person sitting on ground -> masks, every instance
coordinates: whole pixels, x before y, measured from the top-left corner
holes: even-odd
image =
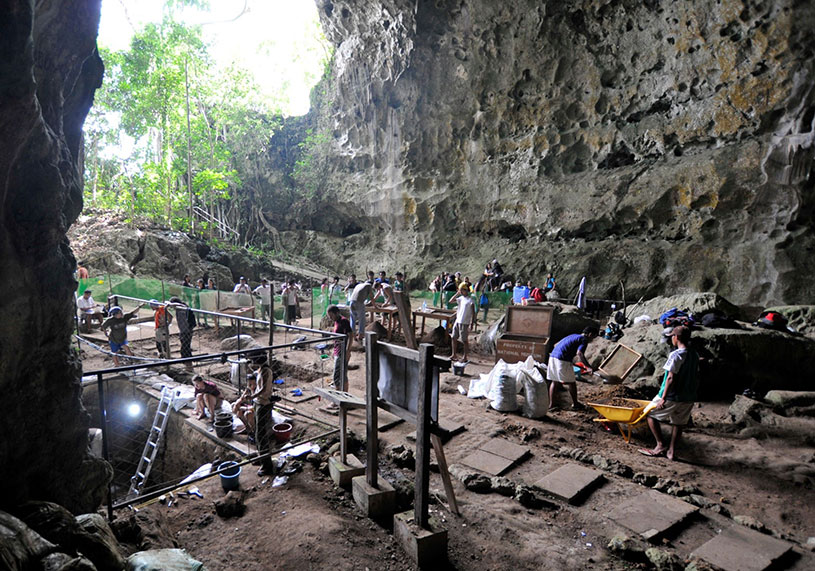
[[[593,374],[595,370],[588,363],[584,354],[588,344],[600,334],[597,327],[589,326],[584,329],[582,333],[569,335],[560,340],[555,346],[550,356],[547,367],[547,379],[550,383],[549,392],[550,410],[555,410],[553,403],[555,388],[558,384],[566,385],[573,403],[573,409],[583,408],[577,397],[576,379],[573,367],[573,361],[577,356],[577,362],[583,363]]]
[[[677,326],[670,332],[670,339],[675,350],[671,352],[663,368],[665,372],[661,388],[652,401],[654,407],[648,414],[647,419],[649,427],[656,440],[656,446],[652,449],[640,449],[639,452],[648,456],[666,456],[670,461],[675,459],[675,450],[684,428],[689,422],[693,405],[697,398],[698,380],[698,354],[690,347],[691,331],[687,326]],[[666,449],[663,439],[661,428],[662,421],[672,426],[670,443]]]
[[[452,330],[452,354],[451,359],[456,360],[458,353],[458,342],[461,341],[463,345],[463,355],[462,360],[466,362],[468,360],[469,346],[469,329],[475,318],[475,305],[472,299],[469,295],[469,289],[463,282],[459,290],[452,298],[450,302],[457,301],[458,307],[454,324]]]
[[[256,377],[253,375],[249,375],[247,381],[247,386],[239,398],[232,404],[232,413],[239,418],[244,425],[244,428],[234,432],[240,434],[247,432],[250,443],[254,443],[255,425],[254,408],[252,402],[252,395],[256,389]]]
[[[110,317],[101,325],[101,329],[108,338],[110,349],[113,354],[114,367],[120,367],[118,352],[122,351],[131,357],[133,354],[128,346],[127,333],[127,325],[128,321],[136,317],[139,310],[144,304],[140,304],[131,312],[124,314],[122,308],[118,306],[112,306],[109,311]]]
[[[394,282],[392,287],[394,291],[402,292],[406,290],[406,288],[404,280],[404,276],[402,272],[396,272]]]
[[[373,303],[374,294],[373,291],[373,286],[371,282],[366,281],[356,285],[350,297],[351,325],[353,330],[356,334],[356,338],[359,342],[363,342],[366,322],[366,305],[368,302]]]
[[[239,277],[239,283],[236,284],[233,289],[233,293],[251,294],[251,289],[244,276]]]
[[[253,294],[260,299],[261,313],[261,319],[265,321],[267,319],[271,320],[271,288],[267,279],[262,277],[261,284],[253,290]]]
[[[93,320],[96,320],[101,327],[103,319],[102,305],[98,304],[92,297],[92,290],[86,289],[81,296],[77,298],[77,306],[81,315],[81,323],[83,331],[90,332]]]
[[[206,418],[208,410],[211,421],[214,421],[216,411],[220,409],[223,399],[220,391],[215,383],[203,379],[201,375],[195,374],[191,380],[195,388],[196,407],[195,411],[197,419],[201,420]]]
[[[169,327],[172,322],[173,318],[172,314],[168,313],[165,305],[160,303],[155,299],[151,299],[149,303],[154,312],[155,340],[157,350],[159,358],[170,359],[169,332]]]
[[[354,336],[350,321],[342,315],[339,309],[336,305],[332,305],[327,309],[327,314],[334,322],[333,334],[338,335],[342,335],[346,337],[344,342],[338,339],[334,341],[333,352],[333,388],[340,391],[347,391],[347,376],[343,376],[343,364],[341,360],[343,343],[345,345],[344,356],[344,364],[346,372],[350,357]],[[334,402],[323,409],[327,412],[336,412],[339,408]]]

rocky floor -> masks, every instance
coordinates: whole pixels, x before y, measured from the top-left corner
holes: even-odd
[[[456,569],[576,569],[580,568],[627,569],[648,560],[669,560],[683,569],[692,552],[727,529],[760,529],[764,535],[784,541],[792,550],[780,563],[781,568],[806,569],[815,566],[815,558],[806,545],[815,534],[814,493],[815,452],[800,439],[744,436],[730,421],[727,402],[698,404],[693,413],[695,427],[688,430],[677,461],[641,456],[636,450],[653,442],[643,422],[627,445],[618,432],[604,430],[592,409],[554,412],[542,420],[530,420],[517,413],[500,413],[490,409],[486,400],[474,400],[460,394],[456,385],[468,386],[469,378],[443,374],[439,416],[443,424],[466,427],[445,445],[461,516],[450,513],[438,473],[431,474],[432,511],[450,530],[448,567]],[[326,476],[324,462],[307,463],[281,487],[272,487],[272,479],[256,477],[254,469],[244,469],[240,483],[247,511],[241,517],[224,519],[215,513],[214,502],[225,496],[216,478],[199,485],[205,498],[183,497],[172,507],[156,503],[144,510],[165,521],[175,541],[212,569],[289,569],[293,568],[402,569],[411,568],[389,529],[364,519],[350,497]],[[615,509],[654,487],[662,496],[681,499],[700,510],[685,522],[657,538],[651,546],[637,541],[620,542],[621,537],[633,538],[637,535],[610,516]],[[526,447],[530,455],[503,475],[506,480],[480,485],[461,461],[493,437]],[[561,466],[571,464],[592,468],[603,475],[602,484],[575,506],[532,489],[531,485]],[[413,478],[409,460],[400,448],[413,449],[412,426],[402,423],[380,433],[383,472],[403,489]],[[302,370],[314,372],[306,380],[288,377],[284,388],[321,386],[331,374],[314,351],[283,351],[277,358]],[[351,393],[363,396],[364,352],[353,352],[349,377]],[[326,403],[313,399],[294,405],[299,412],[334,423],[337,419],[320,410]],[[467,376],[490,371],[493,358],[476,354],[466,369]],[[605,387],[580,383],[580,399],[590,402],[608,393]],[[349,429],[360,438],[365,433],[363,412],[349,413]],[[218,340],[208,331],[196,340],[204,348]],[[616,536],[615,551],[606,547]]]

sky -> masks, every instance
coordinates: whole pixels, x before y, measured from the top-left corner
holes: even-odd
[[[226,66],[235,59],[254,74],[256,81],[267,97],[276,99],[285,115],[303,115],[309,110],[309,90],[319,79],[322,72],[321,60],[325,57],[325,47],[320,41],[321,33],[315,2],[311,0],[209,0],[209,13],[192,10],[185,11],[184,19],[191,24],[201,24],[204,37],[211,42],[210,53],[220,65]],[[113,50],[127,49],[134,30],[145,23],[161,19],[163,0],[102,0],[102,11],[98,44]]]

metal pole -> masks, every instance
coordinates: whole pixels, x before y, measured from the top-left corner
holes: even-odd
[[[313,319],[314,315],[314,289],[315,288],[311,287],[311,307],[310,324],[310,328],[313,329],[314,327],[314,323]]]
[[[100,411],[100,425],[102,433],[102,450],[104,460],[109,463],[109,450],[108,443],[107,420],[106,401],[105,397],[103,376],[100,372],[98,375],[98,391]],[[113,521],[112,486],[110,480],[107,485],[107,504],[108,520]]]
[[[241,321],[237,319],[237,350],[240,351],[241,349]],[[242,390],[242,381],[241,377],[244,376],[241,374],[242,368],[240,362],[242,360],[242,356],[239,357],[238,370],[238,389],[240,393]]]
[[[164,281],[162,278],[161,282],[162,292],[162,302],[166,301],[166,298]]]

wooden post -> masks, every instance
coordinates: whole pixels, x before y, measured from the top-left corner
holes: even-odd
[[[346,439],[347,431],[347,416],[346,418],[347,411],[344,404],[339,404],[339,417],[340,457],[340,461],[343,465],[347,464],[347,437]]]
[[[415,497],[414,516],[414,523],[423,529],[428,529],[430,442],[431,429],[430,424],[434,348],[432,344],[422,343],[419,348],[419,367],[418,390],[416,445]]]
[[[377,385],[379,377],[379,361],[378,338],[376,333],[368,331],[365,336],[366,348],[366,422],[367,456],[366,479],[369,486],[377,489],[378,455],[378,389]]]

